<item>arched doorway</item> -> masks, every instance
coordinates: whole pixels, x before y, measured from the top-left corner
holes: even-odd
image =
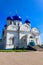
[[[27,46],[27,35],[24,35],[21,39],[21,46],[22,48],[26,48]]]
[[[35,42],[32,40],[33,41],[29,42],[29,46],[35,46]]]

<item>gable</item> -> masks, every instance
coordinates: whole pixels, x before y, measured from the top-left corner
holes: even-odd
[[[25,31],[29,32],[30,31],[30,27],[26,24],[24,24],[20,27],[20,31]]]
[[[10,30],[17,31],[17,26],[15,25],[9,25],[7,28],[7,30]]]

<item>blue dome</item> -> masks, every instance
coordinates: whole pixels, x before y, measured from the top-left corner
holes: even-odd
[[[9,16],[8,18],[7,16],[7,20],[11,20],[13,19]]]
[[[6,27],[7,27],[7,23],[6,25],[3,26]]]
[[[15,20],[22,21],[21,17],[17,15],[15,15],[14,17],[13,15],[13,20]]]
[[[25,23],[29,23],[31,22],[27,19],[26,18]]]

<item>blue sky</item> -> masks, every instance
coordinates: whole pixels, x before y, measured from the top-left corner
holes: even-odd
[[[28,19],[30,20],[32,27],[37,27],[40,31],[41,35],[40,33],[41,39],[42,44],[43,42],[43,0],[0,0],[0,39],[2,36],[2,31],[4,28],[5,23],[6,25],[6,18],[7,16],[11,16],[15,15],[17,9],[18,15],[20,15],[22,18],[23,24],[25,20],[28,15]]]

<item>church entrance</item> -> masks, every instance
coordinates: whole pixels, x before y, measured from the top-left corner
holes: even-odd
[[[33,41],[29,42],[29,46],[35,46],[35,42],[32,40]]]
[[[22,46],[21,44],[22,48],[26,48],[27,44],[27,35],[26,35],[22,37],[21,40]]]
[[[14,36],[12,39],[12,43],[14,46]]]

